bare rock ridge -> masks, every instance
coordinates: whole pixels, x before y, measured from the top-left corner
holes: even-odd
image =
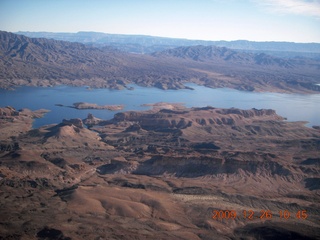
[[[64,125],[71,126],[73,125],[77,127],[78,128],[82,129],[83,127],[83,123],[81,119],[77,118],[76,119],[72,119],[68,120],[67,119],[63,119],[62,124]]]
[[[86,119],[83,120],[83,123],[90,127],[90,126],[97,125],[104,120],[95,117],[90,113],[89,113]]]
[[[117,113],[111,121],[115,123],[124,122],[135,122],[145,129],[154,129],[158,128],[161,129],[172,128],[181,129],[189,127],[193,124],[196,124],[204,126],[211,125],[235,125],[239,122],[246,122],[245,118],[251,119],[257,117],[263,117],[275,120],[279,120],[284,119],[277,115],[274,110],[268,109],[264,109],[260,110],[256,109],[247,110],[233,109],[217,109],[213,107],[205,107],[203,108],[194,108],[190,111],[184,110],[175,110],[163,109],[155,113],[153,112],[148,113],[131,111],[122,113]]]
[[[78,43],[39,38],[32,38],[1,31],[0,36],[0,66],[2,70],[0,74],[0,88],[12,88],[19,85],[40,86],[53,86],[59,84],[64,84],[76,86],[88,86],[98,88],[109,88],[118,89],[125,88],[130,82],[143,86],[151,86],[163,89],[179,89],[188,88],[184,84],[190,82],[211,87],[227,87],[241,90],[258,91],[318,93],[320,89],[318,85],[320,62],[314,59],[283,59],[263,54],[246,53],[219,47],[205,46],[180,47],[155,53],[151,55],[126,53],[110,48],[97,48]]]

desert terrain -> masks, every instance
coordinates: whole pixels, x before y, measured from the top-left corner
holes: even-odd
[[[320,126],[307,127],[305,122],[289,122],[271,109],[226,109],[209,106],[188,108],[178,103],[159,102],[143,104],[153,109],[145,111],[128,111],[116,113],[112,119],[102,119],[90,114],[84,119],[65,119],[62,115],[60,123],[33,128],[33,121],[44,116],[49,110],[15,109],[9,106],[0,106],[0,239],[210,239],[320,239]],[[193,83],[212,88],[231,88],[244,91],[313,94],[319,94],[320,63],[318,57],[308,58],[312,51],[301,57],[286,58],[276,55],[238,50],[208,45],[191,45],[172,46],[169,40],[166,47],[150,45],[146,54],[122,50],[142,47],[124,44],[118,49],[113,46],[72,42],[41,38],[32,38],[12,33],[0,31],[0,88],[13,90],[20,86],[52,87],[58,85],[85,86],[89,88],[132,89],[130,84],[163,89],[191,89],[185,84]],[[99,105],[93,102],[74,102],[72,106],[65,106],[57,102],[55,106],[83,109],[123,111],[124,105]],[[319,45],[287,44],[294,49],[298,46],[314,49]]]
[[[40,38],[32,38],[7,32],[0,31],[0,66],[2,70],[0,74],[0,88],[13,89],[19,86],[35,86],[48,87],[57,85],[84,86],[95,88],[102,88],[119,89],[128,88],[128,84],[135,84],[146,87],[156,87],[162,89],[187,89],[186,83],[194,83],[213,88],[229,88],[247,91],[264,92],[297,93],[320,93],[319,81],[320,70],[320,63],[319,59],[301,57],[295,58],[282,58],[261,53],[246,53],[222,47],[210,46],[186,46],[154,52],[149,54],[137,54],[123,51],[110,47],[97,48],[79,43]]]
[[[61,119],[61,123],[33,129],[31,124],[34,118],[42,116],[46,111],[17,110],[10,107],[1,107],[0,114],[1,149],[0,156],[0,239],[236,239],[320,239],[320,215],[320,167],[319,163],[320,135],[319,128],[308,128],[301,122],[287,122],[272,109],[223,109],[211,107],[195,108],[186,108],[179,104],[157,103],[151,111],[131,111],[114,114],[114,118],[108,120],[95,118],[91,113],[86,119]]]

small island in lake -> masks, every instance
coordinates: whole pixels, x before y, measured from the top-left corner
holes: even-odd
[[[185,108],[184,105],[184,103],[169,103],[163,102],[159,102],[157,103],[153,103],[143,104],[140,106],[148,107],[152,107],[153,110],[168,109],[172,110],[176,110],[180,109]]]
[[[67,106],[67,107],[74,108],[81,110],[88,109],[104,110],[117,111],[122,110],[124,109],[124,105],[103,105],[101,106],[94,103],[78,102],[74,103],[73,102],[73,106]],[[65,107],[63,104],[54,104],[57,106]]]

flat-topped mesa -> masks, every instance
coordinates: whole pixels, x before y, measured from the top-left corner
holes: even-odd
[[[217,111],[218,113],[227,115],[230,114],[235,114],[240,115],[246,118],[249,118],[257,116],[273,116],[279,119],[279,120],[283,119],[281,116],[277,115],[275,110],[269,109],[259,109],[253,108],[249,110],[244,110],[235,108],[232,108],[228,109],[221,109]]]
[[[118,122],[128,121],[130,122],[137,123],[142,127],[140,128],[149,129],[156,129],[171,128],[176,127],[175,121],[171,121],[170,117],[169,119],[167,115],[167,114],[159,112],[153,113],[143,112],[139,112],[129,111],[131,112],[119,113],[115,114],[114,118],[110,121],[115,123]]]
[[[242,110],[234,108],[230,109],[221,109],[210,107],[203,108],[187,108],[176,110],[163,109],[156,112],[153,111],[139,112],[132,111],[114,114],[115,115],[111,122],[116,123],[125,121],[129,122],[138,123],[142,128],[147,129],[172,128],[183,129],[189,127],[194,124],[203,126],[210,125],[232,125],[247,124],[257,119],[264,120],[284,120],[281,116],[277,115],[275,111],[270,109],[265,109],[257,110],[259,109]]]

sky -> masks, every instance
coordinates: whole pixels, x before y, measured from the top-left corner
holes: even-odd
[[[320,0],[0,0],[0,30],[12,32],[23,31],[68,32],[89,31],[120,34],[133,34],[204,40],[228,40],[275,41],[300,42],[315,42],[320,43]]]

